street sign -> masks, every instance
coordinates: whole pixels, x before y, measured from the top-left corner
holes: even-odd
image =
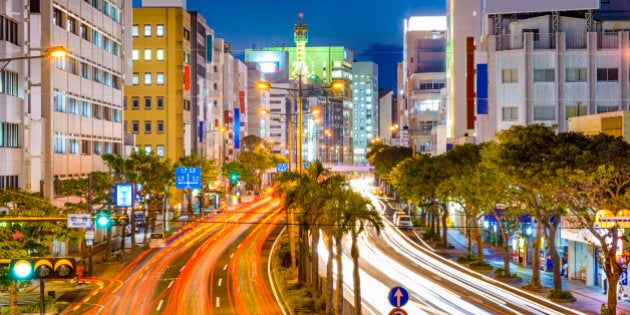
[[[409,297],[407,290],[402,287],[395,287],[390,290],[388,297],[388,299],[391,305],[397,308],[404,306],[408,301]]]
[[[134,191],[132,183],[119,183],[121,184],[116,184],[115,189],[115,201],[116,207],[122,208],[125,207],[133,207],[134,203]]]
[[[89,230],[85,232],[85,237],[86,241],[88,240],[93,241],[94,237],[94,232],[93,230]]]
[[[284,172],[288,171],[288,163],[279,163],[278,162],[276,171],[279,172]]]
[[[408,314],[404,309],[400,308],[393,308],[389,313],[389,315],[408,315]]]
[[[91,214],[68,214],[67,217],[67,224],[68,228],[86,228],[92,224],[91,218]]]
[[[202,189],[201,178],[201,172],[199,167],[176,167],[176,189]]]

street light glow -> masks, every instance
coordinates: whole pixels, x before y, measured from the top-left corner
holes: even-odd
[[[261,91],[267,91],[271,89],[271,86],[269,82],[267,81],[261,80],[256,83],[256,88]]]
[[[64,57],[68,55],[68,51],[65,47],[61,46],[54,46],[47,49],[44,54],[45,57]]]
[[[267,108],[260,108],[259,110],[259,114],[262,115],[266,115],[270,114],[270,110]]]

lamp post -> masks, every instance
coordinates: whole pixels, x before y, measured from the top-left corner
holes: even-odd
[[[303,93],[302,76],[301,74],[297,76],[298,80],[298,89],[278,87],[272,87],[268,81],[260,81],[256,83],[256,88],[261,91],[267,91],[271,89],[278,89],[290,91],[297,91],[298,99],[297,106],[298,106],[296,134],[297,142],[297,150],[296,165],[297,171],[300,175],[303,169],[302,160],[303,124]],[[333,90],[340,90],[346,85],[341,81],[334,81],[328,86],[316,87],[312,87],[306,90],[308,91],[332,89]]]
[[[284,123],[285,121],[287,124],[287,145],[288,155],[287,153],[288,160],[288,164],[289,170],[291,170],[292,160],[292,121],[290,116],[290,112],[285,114],[280,114],[278,118],[279,121],[282,121],[279,117],[285,117]],[[261,108],[258,112],[262,115],[268,115],[272,116],[272,115],[269,109],[265,108]]]

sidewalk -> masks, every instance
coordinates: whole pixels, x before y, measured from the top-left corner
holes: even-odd
[[[607,295],[603,294],[600,286],[588,286],[580,280],[562,278],[563,289],[571,291],[577,300],[576,302],[564,303],[564,306],[592,314],[600,314],[601,304],[607,304]],[[457,231],[448,230],[448,241],[455,249],[436,249],[437,252],[449,258],[455,258],[466,254],[467,240],[464,235]],[[518,274],[522,281],[518,283],[509,283],[515,287],[521,287],[527,284],[531,281],[532,269],[510,262],[510,271]],[[484,247],[484,259],[496,268],[503,268],[503,258],[501,250],[496,250],[492,246]],[[543,286],[549,287],[553,287],[553,273],[541,271],[541,282]],[[626,300],[618,300],[617,309],[617,314],[625,313],[630,314],[630,301]],[[479,272],[491,277],[495,276],[492,271],[486,272]],[[546,293],[536,293],[532,293],[546,298]],[[476,253],[476,247],[473,242],[473,253]]]

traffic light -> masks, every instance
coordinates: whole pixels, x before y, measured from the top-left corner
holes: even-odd
[[[14,280],[47,279],[66,279],[75,277],[76,262],[74,258],[65,258],[37,258],[15,259],[11,259],[10,264],[10,278]]]
[[[236,172],[231,172],[230,175],[229,180],[230,178],[230,182],[235,183],[238,181],[239,177],[238,178],[238,173]]]
[[[111,216],[110,217],[110,226],[124,226],[128,225],[129,221],[129,219],[127,215],[125,214],[121,214],[123,215]]]
[[[111,226],[110,218],[110,214],[109,211],[105,210],[99,210],[94,214],[94,218],[93,221],[94,221],[97,228],[106,228],[110,226]]]

